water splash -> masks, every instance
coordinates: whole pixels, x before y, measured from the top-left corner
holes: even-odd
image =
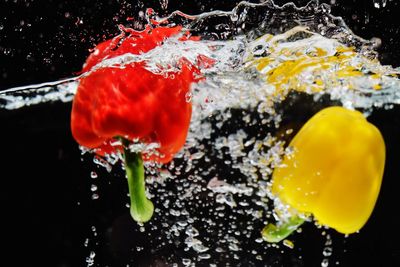
[[[373,0],[374,7],[378,9],[386,7],[387,3],[387,0]]]
[[[162,9],[167,10],[168,6],[168,0],[160,0],[160,4],[162,8]]]
[[[179,58],[184,57],[194,64],[201,55],[216,60],[216,64],[201,69],[204,80],[194,85],[186,100],[193,103],[193,115],[185,147],[176,157],[174,161],[164,166],[147,163],[146,168],[149,193],[157,208],[155,218],[140,230],[148,237],[155,252],[168,245],[183,248],[183,253],[164,260],[170,263],[182,263],[187,266],[198,262],[214,264],[229,262],[233,265],[245,262],[252,266],[266,262],[273,251],[280,253],[276,245],[264,243],[259,236],[265,220],[274,221],[276,212],[282,204],[272,197],[268,190],[269,180],[274,167],[279,165],[283,155],[291,152],[284,144],[293,134],[292,126],[285,124],[285,101],[291,101],[298,96],[310,96],[308,105],[316,105],[328,98],[350,108],[360,108],[367,114],[375,107],[386,107],[400,103],[400,70],[380,65],[373,49],[377,43],[355,36],[341,19],[330,14],[330,6],[313,1],[300,9],[290,3],[280,7],[268,0],[260,4],[242,2],[230,12],[217,11],[191,16],[176,11],[166,18],[156,18],[160,25],[183,24],[192,34],[203,36],[201,41],[178,42],[179,37],[168,39],[162,46],[140,55],[127,54],[101,62],[94,68],[115,67],[122,68],[127,64],[144,61],[148,70],[163,75],[174,68]],[[54,101],[68,102],[72,100],[79,80],[78,76],[70,80],[7,90],[0,94],[0,108],[13,109]],[[105,168],[106,172],[112,172],[120,156],[106,158],[95,157],[93,162]],[[327,241],[321,250],[325,260],[321,265],[329,263],[331,244]],[[145,146],[136,143],[131,150],[152,149],[156,144]],[[286,240],[283,245],[290,250],[295,249],[292,241]],[[88,257],[88,266],[94,262],[94,255]],[[92,187],[93,196],[97,195],[97,188]]]
[[[0,108],[3,108],[11,110],[18,109],[27,106],[35,105],[43,103],[56,101],[67,102],[71,102],[75,94],[78,83],[77,82],[80,77],[73,77],[75,78],[70,78],[59,81],[43,83],[41,84],[17,87],[8,89],[0,92]]]

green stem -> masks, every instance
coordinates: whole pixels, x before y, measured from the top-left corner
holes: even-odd
[[[271,224],[266,225],[262,231],[262,235],[265,240],[272,243],[276,243],[279,242],[287,237],[293,232],[300,226],[304,223],[304,219],[299,217],[298,215],[294,215],[287,221],[277,225]]]
[[[153,203],[146,197],[145,188],[145,179],[143,161],[140,153],[131,152],[127,146],[125,146],[124,153],[125,162],[125,166],[128,182],[130,198],[130,213],[133,219],[137,222],[141,223],[149,221],[153,215],[154,209]]]

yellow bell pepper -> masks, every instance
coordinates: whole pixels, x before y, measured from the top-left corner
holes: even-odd
[[[304,222],[304,217],[311,214],[318,223],[336,229],[339,233],[349,234],[360,230],[367,221],[372,212],[379,193],[385,164],[385,146],[383,138],[380,132],[375,126],[368,122],[360,112],[346,109],[342,107],[330,107],[324,109],[316,114],[304,125],[290,143],[293,152],[284,157],[281,165],[275,169],[273,173],[271,190],[273,195],[279,198],[281,202],[288,205],[295,210],[289,218],[277,225],[268,224],[263,231],[263,238],[270,242],[278,242],[286,237]],[[304,214],[300,217],[297,213]]]

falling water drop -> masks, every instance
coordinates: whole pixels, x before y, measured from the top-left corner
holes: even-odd
[[[167,10],[168,8],[168,0],[160,0],[160,4],[162,9]]]
[[[98,176],[98,174],[94,171],[93,170],[90,174],[90,176],[92,179],[96,179]]]

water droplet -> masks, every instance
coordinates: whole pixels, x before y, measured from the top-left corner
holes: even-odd
[[[289,248],[293,249],[294,247],[294,243],[291,241],[286,239],[283,241],[283,245],[284,245]]]
[[[199,231],[195,228],[192,226],[188,226],[186,229],[185,234],[186,232],[186,235],[193,237],[197,236],[199,235]]]
[[[239,249],[238,245],[234,243],[230,243],[228,246],[231,251],[239,251]]]
[[[378,9],[382,7],[386,7],[387,1],[388,0],[373,0],[374,6],[374,7]]]
[[[236,207],[237,205],[234,199],[232,194],[218,194],[215,199],[217,203],[226,204],[231,207]]]
[[[289,129],[288,130],[287,129],[285,133],[287,134],[285,135],[289,135],[293,133],[293,129]]]
[[[190,265],[192,261],[189,259],[183,258],[182,260],[182,264],[185,266],[189,266]]]
[[[179,217],[181,214],[179,210],[171,209],[170,210],[170,214],[174,216]]]
[[[332,255],[333,249],[332,247],[325,247],[323,250],[323,255],[326,257],[328,257]]]
[[[329,260],[327,259],[323,259],[321,263],[321,267],[328,267],[329,265]]]
[[[94,251],[90,251],[90,253],[88,257],[86,259],[87,267],[93,266],[94,264],[94,259],[96,255]]]
[[[198,256],[199,260],[201,260],[210,259],[211,257],[211,255],[209,254],[201,254]]]
[[[261,238],[258,238],[254,241],[257,243],[261,243],[265,241]]]
[[[96,156],[93,157],[93,162],[98,165],[105,168],[107,171],[108,172],[110,173],[112,169],[112,167],[107,161],[100,157],[96,155]]]
[[[209,250],[209,248],[205,246],[201,243],[196,243],[192,246],[193,250],[194,250],[199,253],[205,252]]]
[[[193,94],[191,92],[187,92],[185,95],[185,99],[187,103],[188,101],[188,103],[192,101]]]
[[[202,158],[205,154],[203,151],[199,151],[191,155],[191,159],[193,160],[197,160]]]
[[[186,221],[178,221],[177,223],[180,227],[184,227],[188,225],[188,222]]]
[[[168,0],[160,0],[160,4],[162,9],[167,10],[168,6]]]

